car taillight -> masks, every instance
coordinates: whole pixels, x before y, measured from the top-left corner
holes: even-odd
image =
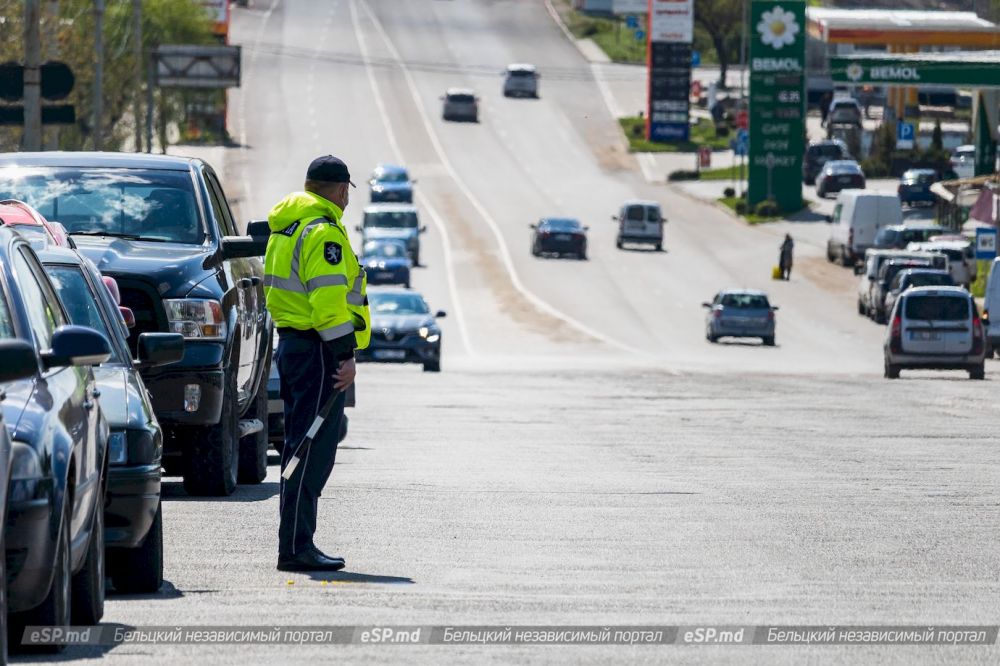
[[[772,311],[768,311],[767,316],[767,320],[772,322],[775,318],[774,312]]]
[[[989,311],[985,309],[984,310],[982,314],[982,321],[985,325],[989,325]]]
[[[722,318],[722,311],[719,309],[717,309],[713,311],[713,318],[718,319]]]
[[[972,353],[977,354],[982,353],[984,344],[983,326],[979,316],[973,318],[973,342]]]
[[[210,299],[168,299],[163,301],[169,325],[169,332],[182,334],[186,338],[209,339],[225,338],[227,330],[222,307],[219,301]]]
[[[901,315],[896,315],[892,322],[890,336],[890,350],[896,353],[901,352]]]

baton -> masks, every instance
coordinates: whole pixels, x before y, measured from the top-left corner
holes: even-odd
[[[306,435],[296,448],[294,453],[280,475],[286,480],[290,479],[302,457],[308,453],[308,450],[312,442],[332,410],[335,402],[340,395],[341,391],[335,389],[328,400],[319,411]]]

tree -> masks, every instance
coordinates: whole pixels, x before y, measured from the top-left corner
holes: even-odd
[[[695,0],[695,22],[706,34],[714,47],[720,67],[720,87],[725,88],[728,68],[734,57],[739,58],[738,52],[743,24],[744,0]]]

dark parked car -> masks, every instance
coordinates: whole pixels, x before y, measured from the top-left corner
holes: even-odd
[[[416,181],[411,180],[406,169],[400,166],[384,164],[379,164],[375,169],[369,181],[370,191],[370,202],[375,203],[386,203],[390,202],[403,203],[413,203],[413,186]]]
[[[879,229],[874,240],[874,249],[905,249],[912,242],[924,242],[935,236],[946,233],[945,229],[937,225],[891,225]]]
[[[372,319],[372,332],[369,348],[355,352],[358,362],[367,361],[405,363],[422,363],[425,371],[440,372],[441,342],[441,331],[435,319],[446,316],[443,310],[433,315],[423,297],[418,292],[397,288],[376,288],[368,291],[368,295]]]
[[[936,172],[932,169],[910,169],[903,173],[898,188],[898,194],[903,205],[912,206],[918,204],[933,205],[938,197],[931,191],[931,186],[938,180]]]
[[[426,227],[420,226],[416,207],[405,204],[378,204],[367,206],[363,212],[363,224],[356,227],[357,231],[361,232],[363,246],[373,240],[398,240],[404,243],[411,260],[415,266],[420,266],[420,235],[426,231]]]
[[[803,180],[805,184],[811,185],[815,184],[815,180],[826,162],[851,159],[846,143],[836,139],[816,141],[809,144],[806,150],[803,163]]]
[[[715,344],[721,337],[760,338],[765,346],[775,345],[775,332],[776,326],[774,313],[779,308],[770,304],[766,294],[760,291],[739,289],[722,291],[715,296],[712,302],[706,302],[701,305],[709,310],[706,317],[706,339]]]
[[[162,524],[160,497],[162,434],[138,368],[159,366],[180,361],[184,352],[184,337],[176,333],[141,333],[138,338],[138,361],[133,363],[127,344],[128,330],[118,306],[92,262],[69,250],[49,249],[39,254],[73,324],[89,327],[102,333],[111,344],[111,354],[108,360],[94,370],[103,410],[111,432],[108,445],[107,499],[104,512],[107,572],[117,590],[125,593],[156,592],[162,584],[163,562]]]
[[[100,394],[91,367],[108,360],[111,350],[108,340],[95,330],[70,324],[70,318],[29,242],[10,229],[0,228],[0,339],[30,341],[35,354],[32,376],[4,384],[2,410],[13,441],[5,539],[10,636],[20,637],[25,625],[61,626],[98,623],[103,615],[105,582],[104,505],[105,499],[108,426],[98,402]]]
[[[408,288],[410,287],[412,262],[409,257],[405,241],[389,239],[366,241],[362,247],[362,255],[360,262],[366,273],[368,285],[389,284],[401,284]]]
[[[533,230],[531,246],[531,252],[533,256],[540,256],[544,254],[553,254],[560,256],[568,254],[584,261],[587,257],[587,237],[586,233],[589,228],[582,225],[578,220],[569,218],[543,218],[536,224],[529,225]]]
[[[272,323],[264,305],[262,249],[258,240],[240,236],[215,172],[198,159],[131,154],[50,152],[0,155],[0,197],[26,200],[49,219],[62,222],[83,254],[93,260],[102,273],[117,279],[123,303],[135,313],[136,328],[128,343],[131,355],[135,357],[141,332],[178,332],[186,338],[184,360],[163,368],[143,369],[143,379],[151,393],[155,413],[164,431],[164,466],[168,474],[183,473],[185,489],[194,495],[227,495],[240,482],[260,483],[267,472],[267,378],[271,355]]]
[[[836,160],[827,162],[823,167],[816,179],[816,193],[818,197],[825,198],[830,194],[846,189],[865,189],[866,184],[864,174],[859,164],[853,160]]]

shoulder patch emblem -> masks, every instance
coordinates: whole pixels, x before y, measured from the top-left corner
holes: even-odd
[[[290,237],[294,235],[300,224],[300,221],[296,221],[278,233]]]
[[[332,265],[336,265],[341,262],[343,255],[342,247],[339,243],[333,242],[326,242],[324,248],[324,257],[327,262]]]

